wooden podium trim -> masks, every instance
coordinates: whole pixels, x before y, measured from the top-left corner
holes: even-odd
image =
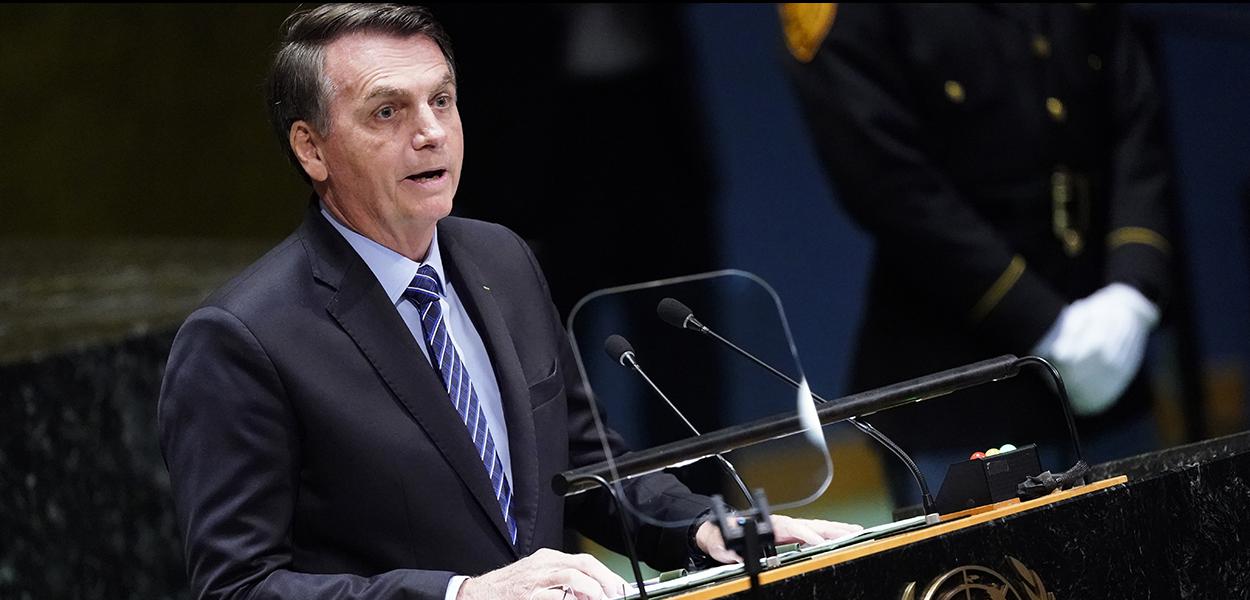
[[[883,539],[864,542],[836,550],[804,560],[762,572],[760,576],[761,585],[765,585],[804,573],[827,567],[948,533],[1111,487],[1127,483],[1127,476],[1118,476],[1068,490],[1058,491],[1044,497],[1027,501],[1007,501],[961,518],[946,519],[970,512],[965,511],[944,517],[941,523],[922,529],[901,534]],[[709,600],[749,589],[749,580],[744,576],[673,596],[673,600]]]

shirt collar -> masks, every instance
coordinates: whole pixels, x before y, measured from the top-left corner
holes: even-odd
[[[416,262],[349,228],[340,222],[321,204],[320,209],[322,215],[346,240],[372,271],[393,304],[397,304],[402,300],[403,294],[412,281],[421,265],[427,264],[434,268],[442,279],[443,289],[447,289],[448,284],[444,273],[437,241],[437,227],[435,229],[425,262]]]

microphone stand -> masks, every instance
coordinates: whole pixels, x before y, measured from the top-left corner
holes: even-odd
[[[761,600],[766,597],[760,584],[759,575],[763,570],[760,563],[768,554],[769,549],[773,547],[775,540],[768,504],[762,490],[758,490],[752,503],[755,508],[743,516],[726,515],[719,495],[713,496],[713,515],[727,548],[736,551],[744,560],[744,568],[749,580],[752,597]]]
[[[1084,458],[1072,413],[1070,400],[1061,376],[1056,368],[1045,359],[1037,356],[1025,356],[1015,362],[1016,367],[1031,365],[1041,367],[1051,378],[1061,399],[1061,403],[1077,463],[1065,471],[1056,475],[1048,471],[1036,476],[1032,476],[1017,486],[1017,494],[1027,499],[1037,498],[1048,494],[1056,489],[1062,489],[1088,483],[1086,476],[1090,468]]]
[[[616,505],[620,519],[622,536],[625,542],[628,555],[639,593],[639,600],[648,600],[644,582],[630,530],[630,526],[627,509],[609,482],[601,476],[593,474],[585,474],[574,477],[570,481],[593,483],[605,489]]]

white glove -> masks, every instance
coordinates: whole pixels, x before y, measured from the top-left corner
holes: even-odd
[[[1034,348],[1032,352],[1052,361],[1062,376],[1075,413],[1082,416],[1092,416],[1105,411],[1115,402],[1136,374],[1142,362],[1149,334],[1160,318],[1158,308],[1133,287],[1122,283],[1112,283],[1087,297],[1072,303],[1063,310],[1050,330]]]

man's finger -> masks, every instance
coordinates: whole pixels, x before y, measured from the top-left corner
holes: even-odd
[[[599,600],[609,595],[619,594],[621,587],[617,586],[614,590],[605,589],[598,580],[575,568],[569,568],[558,571],[558,577],[562,584],[570,588],[572,592],[567,600],[573,600],[574,596],[579,600]]]
[[[773,521],[775,538],[777,543],[790,543],[798,541],[811,545],[819,543],[825,539],[812,528],[798,520],[786,517],[775,516]]]
[[[744,563],[744,559],[734,551],[728,549],[722,545],[720,545],[709,549],[705,550],[709,557],[723,564]]]
[[[804,522],[825,539],[834,539],[842,537],[849,534],[857,533],[863,530],[862,526],[855,524],[821,520],[808,520]]]
[[[596,581],[604,593],[610,595],[619,594],[626,581],[589,554],[569,555],[569,565]]]
[[[576,597],[575,591],[569,586],[559,585],[536,589],[529,595],[528,600],[571,600]]]

